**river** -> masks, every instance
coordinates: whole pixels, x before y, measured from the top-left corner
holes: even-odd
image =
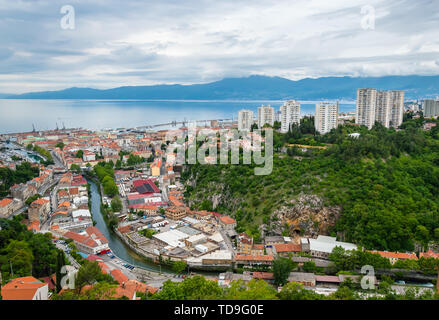
[[[96,223],[96,227],[102,232],[109,242],[109,246],[113,253],[119,258],[135,266],[152,271],[160,272],[160,266],[151,262],[147,261],[132,250],[126,245],[123,242],[115,233],[108,229],[100,209],[101,201],[101,197],[97,185],[91,180],[87,180],[90,185],[91,199],[91,211],[93,219]],[[161,269],[162,272],[170,272],[163,267]]]

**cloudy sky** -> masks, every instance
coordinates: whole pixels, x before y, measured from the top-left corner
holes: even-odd
[[[72,86],[102,88],[108,88],[125,85],[144,85],[168,83],[206,83],[228,77],[238,77],[256,74],[284,77],[295,80],[307,77],[336,76],[374,76],[419,74],[426,75],[439,74],[439,1],[435,0],[242,0],[162,0],[158,1],[114,0],[61,1],[55,0],[0,0],[0,93],[11,93],[60,89]],[[61,13],[61,7],[71,5],[75,12],[74,29],[63,29],[61,22],[66,13]]]

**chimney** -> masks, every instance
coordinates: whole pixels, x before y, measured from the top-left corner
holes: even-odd
[[[125,289],[125,282],[122,283],[122,288]]]

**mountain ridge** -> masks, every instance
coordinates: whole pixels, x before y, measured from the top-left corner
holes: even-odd
[[[257,75],[247,77],[237,78],[225,78],[221,80],[203,84],[192,84],[188,85],[176,84],[165,84],[145,86],[123,86],[107,89],[101,89],[74,87],[53,91],[45,91],[11,95],[4,94],[0,95],[6,99],[155,99],[162,100],[166,99],[221,100],[235,99],[240,100],[279,100],[294,99],[303,100],[326,99],[355,99],[357,88],[376,88],[380,90],[405,90],[407,99],[417,99],[427,97],[434,97],[439,95],[439,76],[421,76],[417,75],[405,76],[363,77],[335,77],[305,78],[297,81],[279,77],[272,77]]]

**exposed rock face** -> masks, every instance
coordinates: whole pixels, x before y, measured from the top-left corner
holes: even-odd
[[[289,229],[289,236],[298,236],[301,231],[304,232],[304,236],[314,237],[320,234],[328,234],[329,226],[334,226],[341,213],[341,207],[325,207],[322,199],[315,195],[308,195],[302,194],[297,198],[292,200],[286,205],[275,211],[272,216],[276,218],[271,224],[271,233],[281,235],[285,228],[286,223],[288,223]]]

